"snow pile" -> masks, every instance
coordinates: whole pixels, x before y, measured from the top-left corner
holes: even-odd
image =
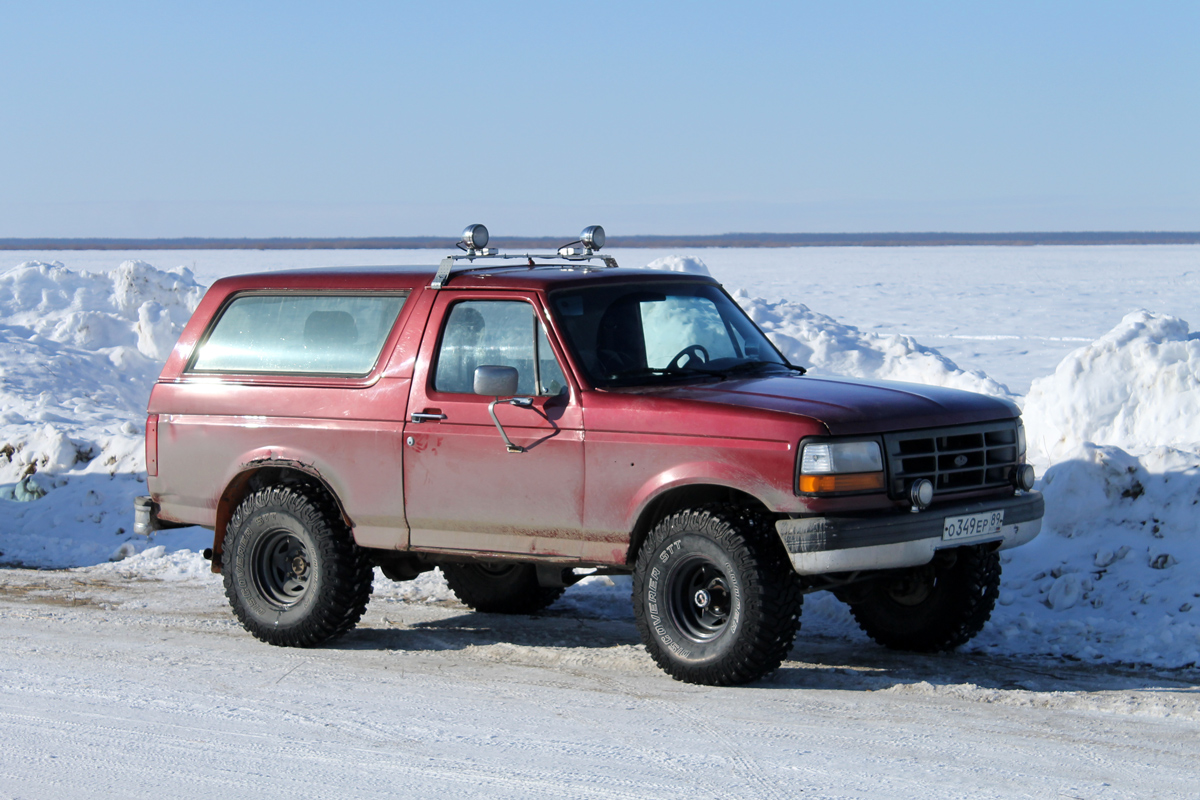
[[[1072,453],[1084,443],[1112,445],[1134,453],[1144,453],[1156,447],[1165,446],[1200,451],[1200,334],[1189,332],[1188,323],[1175,317],[1141,310],[1128,314],[1114,329],[1096,341],[1069,354],[1051,376],[1034,380],[1025,404],[1025,416],[1032,458],[1043,464],[1072,457]]]
[[[1004,554],[1004,577],[998,606],[991,623],[972,645],[1002,652],[1024,651],[1097,661],[1146,663],[1169,668],[1200,663],[1200,586],[1195,573],[1200,560],[1200,537],[1196,523],[1200,501],[1200,456],[1168,448],[1157,448],[1139,459],[1115,447],[1085,444],[1070,458],[1051,467],[1042,481],[1047,510],[1042,534],[1028,545]]]
[[[1106,663],[1123,662],[1175,668],[1200,663],[1200,584],[1195,575],[1200,559],[1200,401],[1200,344],[1182,320],[1141,310],[1127,315],[1115,329],[1066,357],[1052,376],[1035,381],[1024,410],[1031,456],[1039,465],[1046,508],[1042,534],[1028,545],[1003,553],[1003,579],[998,604],[989,624],[966,649],[1000,654],[1027,653]],[[815,597],[804,612],[809,633],[860,637],[848,613],[830,597]]]
[[[710,272],[706,264],[699,257],[671,255],[652,260],[645,268],[710,276]]]
[[[1015,399],[1007,387],[980,372],[963,370],[935,350],[922,346],[909,336],[865,334],[828,316],[813,311],[803,304],[789,301],[771,302],[750,295],[744,288],[733,293],[734,298],[792,363],[810,368],[813,375],[842,376],[930,384],[977,392],[1008,399]],[[710,274],[707,265],[698,257],[671,255],[650,262],[646,268],[706,275]]]
[[[125,577],[152,578],[164,581],[199,580],[205,582],[221,582],[221,577],[212,573],[210,562],[203,558],[198,550],[188,549],[186,541],[172,540],[170,550],[167,545],[161,544],[145,547],[143,542],[126,542],[120,547],[124,552],[123,557],[99,565],[93,568],[98,574],[113,574]],[[211,546],[211,533],[200,529],[191,529],[192,536],[204,538],[202,546]]]
[[[937,385],[1014,399],[1008,388],[980,372],[963,370],[935,350],[921,345],[909,336],[866,333],[811,310],[803,304],[790,301],[769,302],[763,299],[750,297],[746,290],[738,290],[733,296],[752,319],[763,329],[791,363],[809,366],[813,375],[836,375]]]
[[[1005,576],[999,606],[991,624],[973,646],[1049,653],[1075,658],[1178,666],[1200,662],[1200,586],[1194,574],[1200,559],[1200,532],[1196,523],[1200,509],[1200,339],[1182,319],[1142,310],[1128,314],[1112,331],[1067,356],[1052,375],[1034,381],[1023,408],[1031,459],[1045,473],[1040,485],[1047,501],[1043,532],[1033,543],[1005,555]]]
[[[153,361],[164,362],[205,288],[194,281],[191,271],[183,267],[166,273],[142,261],[126,261],[113,271],[105,273],[75,272],[59,263],[27,262],[0,275],[0,315],[6,328],[59,343],[72,345],[92,352],[115,348],[132,348]]]
[[[6,518],[0,525],[0,562],[66,566],[107,560],[129,536],[132,499],[144,490],[143,425],[150,388],[204,290],[183,267],[167,273],[141,261],[126,261],[110,272],[92,273],[69,270],[60,263],[27,262],[0,275],[0,505]]]

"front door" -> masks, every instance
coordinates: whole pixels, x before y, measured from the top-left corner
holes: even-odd
[[[414,548],[579,557],[583,506],[583,430],[578,391],[561,367],[563,359],[547,336],[537,296],[521,293],[440,291],[430,320],[441,320],[437,336],[426,335],[414,376],[404,448],[405,507]],[[519,376],[517,395],[532,400],[528,406],[496,403],[494,411],[507,436],[522,452],[509,452],[488,408],[495,398],[473,394],[474,370],[487,365],[515,367]]]

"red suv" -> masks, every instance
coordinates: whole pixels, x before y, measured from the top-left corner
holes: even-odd
[[[227,277],[214,283],[192,317],[151,394],[146,440],[149,496],[137,500],[138,531],[197,524],[215,531],[210,557],[238,619],[254,636],[276,645],[313,646],[350,630],[359,620],[371,595],[373,567],[401,582],[438,566],[458,598],[479,612],[536,613],[587,573],[632,573],[635,618],[648,651],[666,672],[689,683],[732,684],[754,680],[776,669],[794,644],[803,593],[829,589],[848,604],[860,626],[882,645],[915,650],[951,649],[978,633],[993,608],[1000,581],[999,550],[1027,542],[1039,532],[1044,502],[1033,486],[1018,409],[1005,400],[936,387],[807,376],[788,362],[714,279],[698,275],[615,268],[597,226],[554,254],[510,256],[489,250],[483,226],[470,227],[460,248],[437,268],[337,268]]]

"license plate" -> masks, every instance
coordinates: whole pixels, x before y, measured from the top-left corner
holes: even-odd
[[[1003,510],[998,510],[978,514],[949,517],[944,520],[943,540],[955,540],[988,536],[999,534],[1002,526],[1004,514]]]

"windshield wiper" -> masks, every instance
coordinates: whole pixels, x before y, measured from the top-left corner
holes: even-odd
[[[695,375],[700,375],[723,378],[727,376],[724,371],[710,370],[687,366],[689,367],[659,368],[646,367],[627,370],[614,374],[613,378],[618,380],[643,376],[678,377],[687,377]]]
[[[765,367],[778,367],[787,369],[801,375],[806,374],[806,368],[785,362],[756,360],[752,361],[742,362],[723,371],[727,375],[739,374],[753,371]]]

